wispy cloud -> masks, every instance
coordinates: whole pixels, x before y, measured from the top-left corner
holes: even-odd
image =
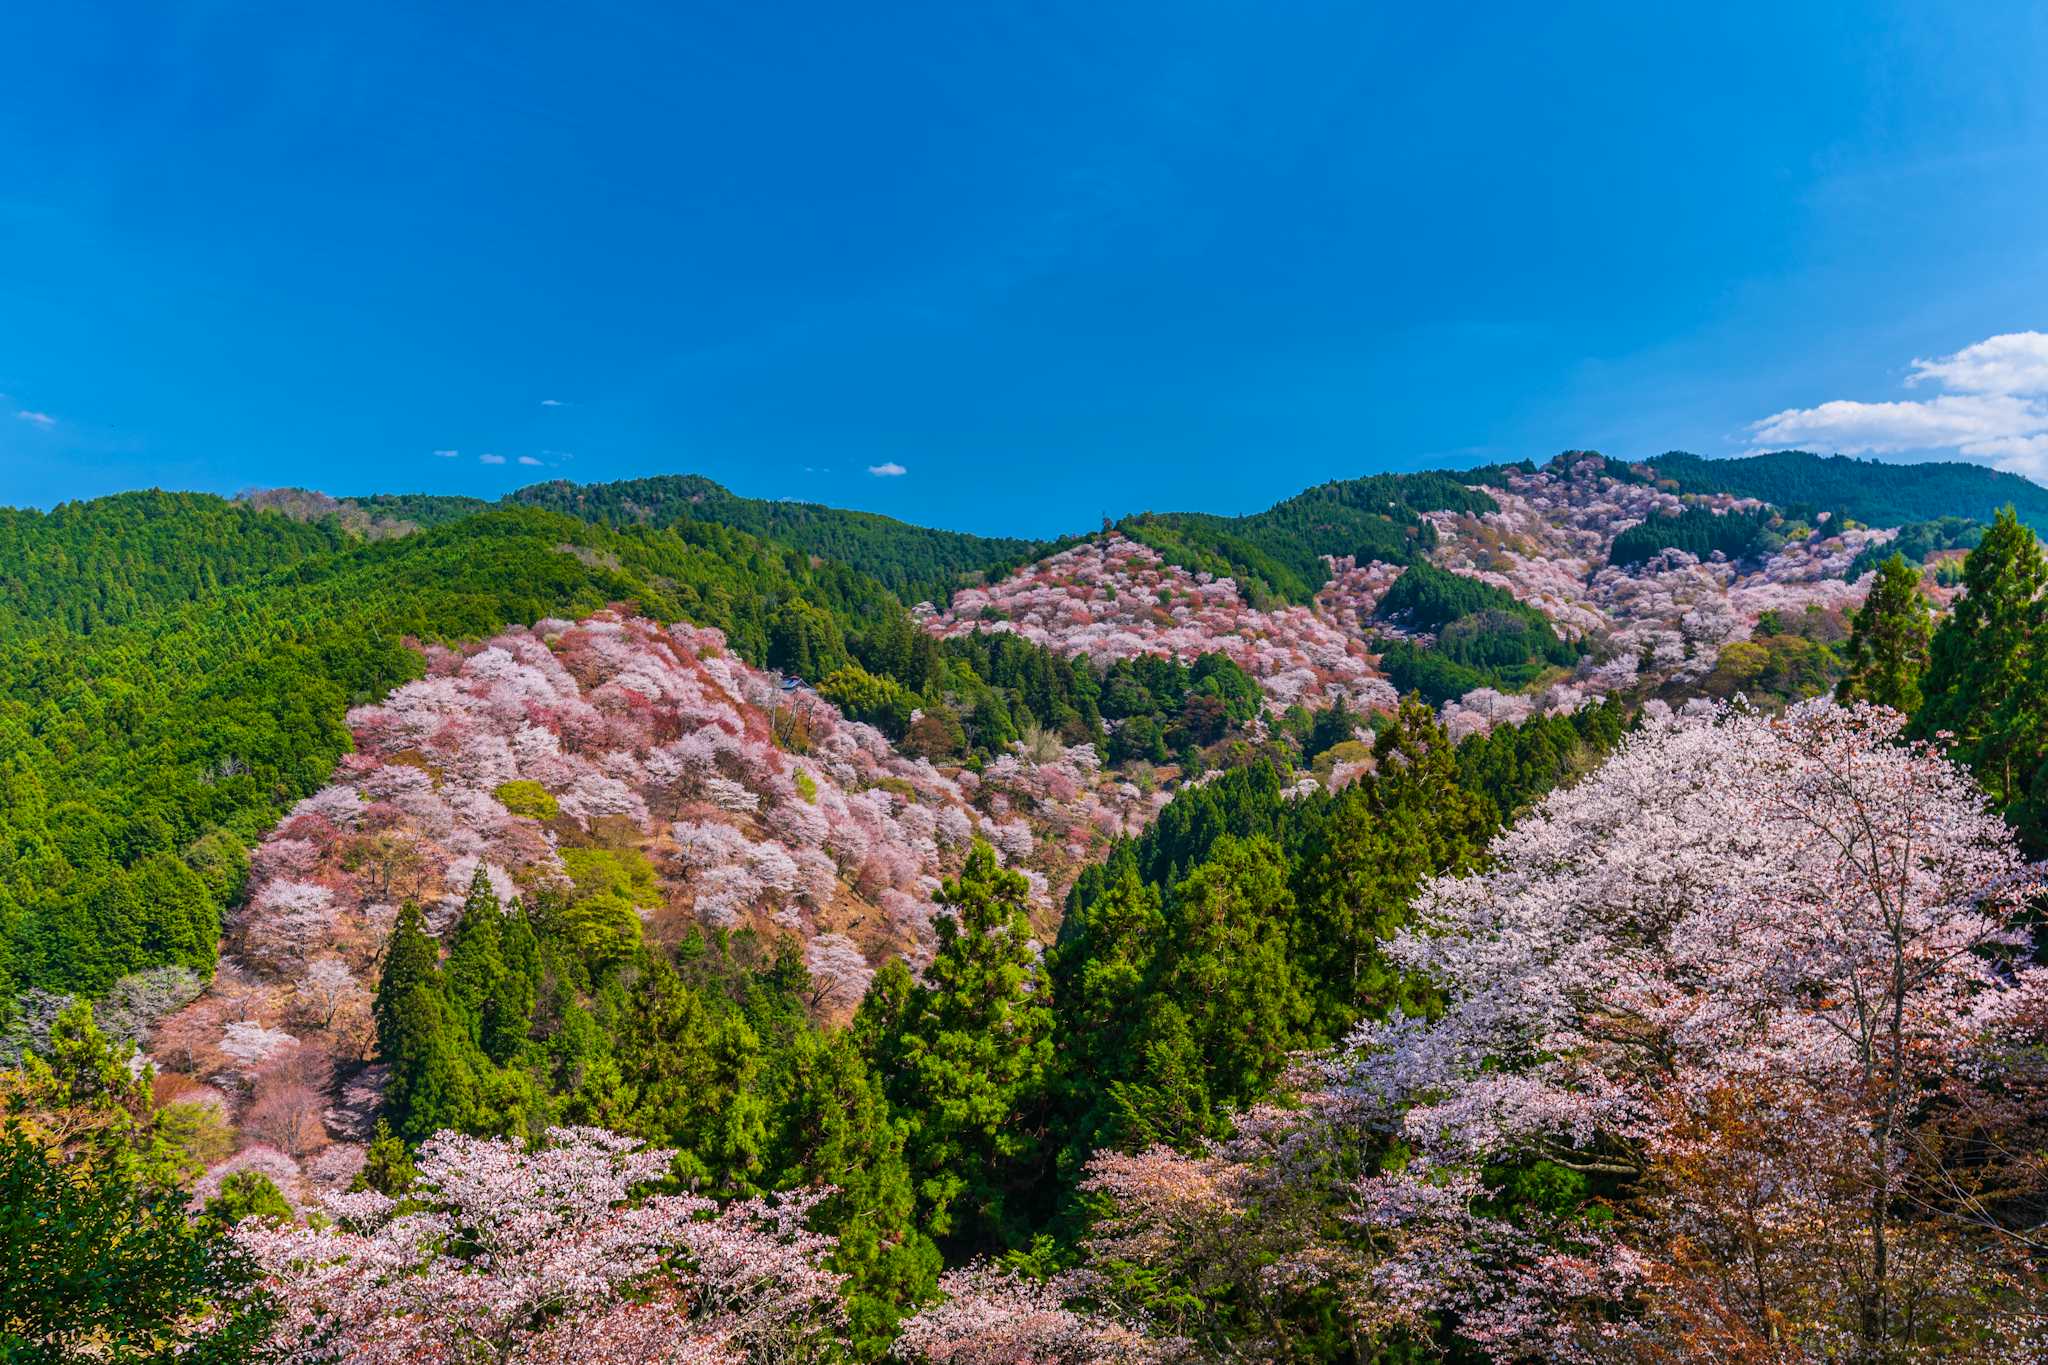
[[[1907,386],[1931,384],[1944,391],[1929,398],[1870,402],[1836,399],[1808,408],[1787,409],[1750,425],[1755,449],[1813,446],[1836,452],[1880,454],[1948,449],[2048,483],[2048,333],[2028,331],[1996,335],[1937,359],[1914,359]]]
[[[56,423],[56,419],[48,413],[25,409],[16,412],[17,419],[45,429],[53,427]]]
[[[540,401],[540,406],[550,408],[559,407],[565,405],[562,400],[547,398]]]
[[[490,453],[484,453],[479,456],[479,462],[488,465],[502,465],[506,463],[506,456]]]
[[[901,464],[892,461],[876,465],[868,466],[867,472],[872,476],[881,477],[899,477],[907,474],[907,469]]]
[[[460,453],[458,450],[450,449],[437,449],[432,452],[434,456],[445,459],[458,457]]]
[[[518,456],[517,463],[523,466],[541,466],[544,462],[536,457],[529,455]]]

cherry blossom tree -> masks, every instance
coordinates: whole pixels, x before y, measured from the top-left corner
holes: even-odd
[[[852,1008],[865,994],[875,972],[857,945],[843,934],[819,934],[806,948],[805,961],[813,982],[811,1005],[814,1010]]]
[[[1777,718],[1711,708],[1658,718],[1580,786],[1556,793],[1495,846],[1486,871],[1430,882],[1392,952],[1443,991],[1443,1013],[1368,1023],[1334,1053],[1300,1063],[1295,1100],[1239,1114],[1232,1136],[1200,1152],[1098,1153],[1082,1186],[1101,1212],[1083,1242],[1093,1283],[1060,1306],[1121,1321],[1153,1309],[1153,1333],[1286,1359],[1337,1321],[1358,1353],[1446,1330],[1490,1360],[1621,1361],[1903,1359],[2036,1360],[2045,1335],[2038,1202],[2047,1098],[2048,974],[2023,964],[2019,909],[2033,876],[1967,779],[1927,749],[1902,744],[1896,714],[1818,702]],[[1519,1172],[1573,1193],[1551,1203],[1506,1189]],[[1576,1216],[1590,1198],[1606,1218]]]
[[[421,1146],[417,1182],[402,1204],[374,1191],[327,1196],[327,1225],[246,1223],[236,1233],[264,1271],[283,1312],[274,1338],[278,1358],[291,1361],[525,1360],[799,1361],[825,1358],[838,1344],[843,1317],[837,1276],[822,1268],[835,1243],[803,1226],[823,1191],[737,1203],[723,1209],[694,1195],[660,1195],[632,1201],[632,1190],[662,1176],[672,1155],[596,1129],[555,1129],[543,1148],[441,1133]]]
[[[1087,1282],[1082,1276],[1035,1282],[981,1262],[945,1274],[939,1283],[943,1301],[908,1320],[893,1353],[901,1359],[949,1365],[1147,1365],[1192,1358],[1185,1342],[1148,1336],[1141,1330],[1108,1316],[1074,1309],[1068,1302],[1085,1292]]]
[[[2034,885],[2006,830],[1964,775],[1927,748],[1900,743],[1903,718],[1882,709],[1811,702],[1776,720],[1745,711],[1715,711],[1640,734],[1590,780],[1554,795],[1497,844],[1489,871],[1430,883],[1420,897],[1419,922],[1390,945],[1397,960],[1439,982],[1451,1004],[1439,1021],[1395,1020],[1363,1028],[1323,1078],[1357,1118],[1386,1126],[1452,1170],[1526,1158],[1635,1183],[1647,1192],[1625,1234],[1655,1270],[1645,1332],[1714,1320],[1727,1338],[1786,1343],[1807,1352],[1909,1350],[1981,1338],[1985,1306],[2024,1295],[2026,1248],[1979,1191],[2037,1184],[2040,1173],[1951,1140],[1951,1128],[1986,1112],[1987,1088],[2008,1090],[2010,1041],[1986,1023],[2041,989],[2041,969],[2022,966],[2018,905]]]

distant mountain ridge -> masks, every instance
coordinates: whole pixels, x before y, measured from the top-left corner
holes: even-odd
[[[1840,510],[1869,525],[1894,526],[1958,516],[1986,522],[2008,502],[2037,533],[2048,533],[2048,488],[2022,476],[1962,462],[1896,464],[1839,455],[1824,457],[1805,451],[1782,451],[1743,457],[1713,459],[1675,450],[1640,464],[1660,479],[1670,480],[1680,493],[1720,493],[1756,498],[1782,508],[1802,506]]]
[[[389,494],[311,501],[261,494],[257,503],[305,520],[337,505],[344,527],[438,526],[496,507],[537,507],[607,526],[662,529],[693,522],[725,526],[846,565],[882,583],[908,605],[927,600],[943,609],[953,593],[1101,533],[1091,531],[1050,540],[982,535],[915,525],[884,515],[809,502],[744,497],[701,475],[679,474],[594,484],[556,480],[520,488],[494,503],[461,496]],[[1105,525],[1187,571],[1232,578],[1250,602],[1307,604],[1330,578],[1327,556],[1406,565],[1427,554],[1434,543],[1431,514],[1482,515],[1496,509],[1487,488],[1593,452],[1568,451],[1541,466],[1531,460],[1468,469],[1374,474],[1317,485],[1258,512],[1240,514],[1142,511]],[[1681,494],[1753,498],[1808,519],[1823,512],[1874,526],[1906,528],[1958,518],[1982,524],[2008,502],[2037,531],[2048,532],[2048,489],[2018,475],[1960,462],[1896,464],[1791,450],[1725,459],[1674,451],[1638,462],[1605,459],[1608,476]]]
[[[741,497],[710,479],[695,475],[667,475],[586,486],[560,480],[528,486],[506,496],[505,504],[542,507],[615,527],[637,525],[665,528],[686,521],[710,522],[780,542],[816,556],[837,560],[876,578],[909,604],[928,598],[941,602],[967,577],[1030,555],[1039,543],[1028,539],[990,537],[918,526],[879,514],[835,508],[816,503]]]

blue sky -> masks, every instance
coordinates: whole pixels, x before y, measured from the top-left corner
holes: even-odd
[[[11,12],[0,65],[0,503],[41,505],[140,485],[501,493],[534,480],[699,471],[753,496],[799,496],[972,530],[1051,533],[1141,508],[1249,511],[1326,478],[1598,448],[1635,457],[1677,447],[1721,455],[1764,443],[1972,458],[2048,473],[2048,23],[2037,5],[1373,6],[1352,4],[718,5],[69,4]]]

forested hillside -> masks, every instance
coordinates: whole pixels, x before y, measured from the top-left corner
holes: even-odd
[[[2048,563],[2019,515],[1923,506],[1887,525],[1830,496],[1788,501],[1572,452],[1546,464],[1332,483],[1250,517],[1142,516],[1055,546],[954,535],[809,505],[753,502],[689,477],[523,490],[507,506],[416,496],[135,494],[0,518],[0,1208],[0,1355],[15,1359],[969,1362],[2037,1361],[2048,1332],[2048,991],[2033,857],[2048,849]]]
[[[1254,605],[1310,602],[1330,576],[1329,557],[1407,564],[1435,544],[1432,529],[1420,514],[1435,511],[1482,513],[1494,509],[1491,497],[1449,473],[1379,475],[1326,484],[1290,498],[1263,512],[1231,518],[1192,513],[1142,514],[1120,520],[1117,530],[1158,552],[1166,562],[1193,573],[1206,572],[1235,580]]]
[[[349,537],[337,523],[303,524],[211,496],[151,490],[58,507],[49,512],[0,508],[0,637],[49,625],[82,635],[257,580],[276,569],[348,545]]]
[[[547,508],[617,526],[645,525],[663,527],[686,521],[704,521],[732,527],[846,564],[877,579],[908,603],[945,600],[967,578],[1032,552],[1031,541],[1011,538],[990,538],[913,526],[888,517],[805,502],[741,498],[709,479],[693,476],[666,476],[597,485],[577,485],[562,481],[534,485],[510,494],[507,502]]]
[[[790,667],[859,691],[861,708],[905,729],[924,691],[935,692],[936,751],[965,753],[978,742],[1004,743],[1029,726],[1086,728],[1094,709],[1063,663],[1046,660],[1036,687],[1013,687],[1018,659],[979,661],[1003,680],[998,691],[974,672],[976,656],[943,649],[919,634],[888,590],[853,570],[707,523],[618,532],[540,511],[492,512],[398,539],[334,547],[334,531],[201,498],[172,518],[138,517],[143,553],[107,529],[165,503],[120,499],[29,527],[49,549],[21,567],[40,576],[31,601],[56,622],[0,635],[0,821],[0,971],[15,983],[98,992],[126,973],[163,964],[210,967],[222,909],[238,894],[247,847],[289,803],[312,793],[350,743],[343,713],[417,674],[421,662],[404,641],[469,639],[546,616],[579,617],[618,601],[662,621],[689,619],[722,629],[746,658]],[[203,547],[245,522],[260,531],[215,564]]]
[[[1870,525],[1890,526],[1954,516],[1986,523],[2001,506],[2013,505],[2022,520],[2039,531],[2048,531],[2048,490],[2026,478],[1972,464],[1945,462],[1903,464],[1841,456],[1823,457],[1803,451],[1785,451],[1738,458],[1710,459],[1673,451],[1642,464],[1656,478],[1670,481],[1680,492],[1732,494],[1794,509],[1837,510]]]

